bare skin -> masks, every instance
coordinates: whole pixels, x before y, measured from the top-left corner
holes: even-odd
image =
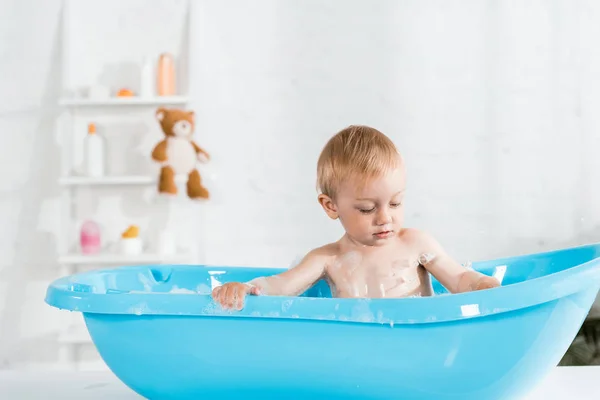
[[[405,189],[405,174],[403,166],[362,185],[358,182],[347,182],[341,185],[334,199],[324,195],[319,195],[319,202],[329,217],[340,220],[346,232],[340,240],[309,252],[298,265],[277,275],[257,278],[249,282],[230,282],[214,289],[212,294],[215,301],[225,308],[243,309],[245,295],[266,295],[295,296],[300,295],[321,279],[327,279],[335,298],[395,298],[433,295],[429,273],[452,293],[486,289],[500,286],[498,280],[464,267],[450,257],[431,235],[419,230],[403,227],[404,218],[403,201]]]

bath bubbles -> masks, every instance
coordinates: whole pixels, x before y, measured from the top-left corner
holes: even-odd
[[[128,311],[129,313],[134,314],[139,316],[147,313],[151,311],[148,306],[146,302],[142,302],[131,307]]]
[[[282,312],[287,312],[292,305],[293,304],[293,300],[290,299],[283,302],[281,308]]]
[[[436,257],[436,255],[432,253],[424,253],[420,255],[418,259],[419,264],[423,265],[423,266],[428,264],[433,261]]]
[[[339,259],[339,268],[343,268],[348,275],[353,275],[361,265],[363,259],[361,253],[355,251],[351,251],[342,255]]]
[[[259,289],[260,294],[274,294],[274,287],[269,283],[275,281],[280,278],[276,276],[272,276],[268,278],[264,277],[260,277],[253,279],[246,284],[254,286]]]
[[[145,292],[152,292],[152,282],[149,277],[148,277],[142,273],[138,273],[138,278],[140,282],[143,286]]]
[[[354,274],[361,265],[362,261],[362,256],[359,252],[355,251],[350,251],[336,258],[331,267],[335,272],[343,272],[350,276]]]
[[[196,290],[197,294],[202,295],[208,295],[212,294],[212,290],[211,287],[206,284],[200,283],[196,288]]]
[[[280,313],[275,311],[270,311],[263,316],[271,318],[276,318],[280,316]]]
[[[357,305],[353,307],[351,314],[351,318],[358,321],[363,322],[375,322],[375,317],[373,313],[370,308],[370,301],[367,299],[361,299],[357,301]]]
[[[223,307],[212,301],[210,303],[205,306],[202,310],[202,313],[208,315],[229,315],[233,314],[233,310],[223,308]]]
[[[177,285],[174,285],[170,291],[169,292],[169,293],[174,294],[197,294],[197,292],[196,291],[184,288],[178,288]]]

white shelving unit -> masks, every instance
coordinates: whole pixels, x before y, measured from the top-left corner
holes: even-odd
[[[58,260],[61,265],[103,265],[114,265],[118,264],[129,265],[137,264],[160,263],[180,263],[189,260],[190,255],[187,253],[181,253],[170,255],[164,255],[156,253],[146,253],[138,255],[126,255],[105,253],[97,255],[87,255],[74,253],[60,256]]]
[[[59,184],[62,186],[117,186],[121,185],[130,186],[140,186],[157,185],[157,176],[133,175],[122,175],[120,176],[108,176],[101,178],[96,178],[84,176],[66,176],[59,178]],[[176,179],[177,184],[185,182],[185,177],[178,176]]]
[[[138,97],[125,97],[117,98],[113,97],[105,99],[96,99],[76,98],[72,99],[68,98],[64,98],[59,101],[59,104],[64,107],[76,108],[85,107],[117,107],[126,105],[131,106],[154,106],[169,105],[174,106],[187,104],[188,98],[184,96],[171,96],[142,98]]]
[[[187,252],[165,255],[153,251],[135,255],[126,255],[106,252],[90,255],[77,252],[79,232],[74,230],[73,215],[78,205],[73,199],[80,189],[94,190],[98,188],[116,187],[116,189],[130,187],[142,190],[156,185],[158,176],[148,175],[115,175],[96,178],[79,175],[75,172],[73,154],[81,150],[77,145],[76,134],[81,134],[74,125],[74,120],[83,115],[127,115],[130,120],[148,111],[147,115],[152,115],[155,108],[162,107],[186,108],[188,104],[187,88],[183,89],[180,82],[179,92],[183,95],[169,96],[135,97],[114,97],[102,99],[92,99],[76,97],[62,97],[58,102],[62,109],[61,116],[57,125],[57,134],[61,148],[61,175],[58,181],[61,191],[61,234],[58,241],[58,261],[61,277],[78,272],[79,267],[99,268],[107,266],[166,263],[191,263],[192,252]],[[96,12],[86,10],[90,7],[105,7],[92,3],[82,4],[72,0],[65,0],[63,11],[63,46],[62,59],[63,88],[65,93],[72,92],[73,87],[83,80],[82,76],[94,76],[99,73],[98,63],[114,64],[119,55],[130,53],[117,48],[111,55],[99,50],[94,55],[96,64],[91,64],[86,55],[74,57],[82,48],[79,35],[73,32],[74,27],[80,29],[93,29],[78,23],[82,20],[88,20],[87,13],[104,13],[103,18],[113,19],[112,10],[98,8]],[[107,368],[101,359],[79,362],[77,355],[79,346],[91,345],[91,339],[79,313],[64,313],[63,328],[58,332],[59,362],[52,368],[59,369],[96,370]],[[186,63],[189,58],[189,50],[176,44],[171,47],[178,49],[173,51],[187,52],[186,57],[179,54],[181,63]],[[137,43],[125,44],[128,38],[123,36],[120,46],[135,49]],[[79,62],[84,62],[84,72],[74,77],[75,72],[80,73]],[[95,55],[101,54],[111,58],[108,62]],[[145,45],[154,41],[151,37],[143,38]],[[189,19],[190,2],[186,4],[187,14],[184,18]],[[79,46],[75,51],[71,49],[72,40]],[[177,183],[183,182],[186,177],[177,177]],[[100,29],[104,29],[100,18],[97,23]],[[180,78],[184,88],[187,81]],[[106,36],[100,32],[97,36],[102,38]],[[180,24],[175,23],[177,29],[181,29]],[[189,32],[182,32],[184,36],[189,36]],[[189,39],[184,39],[183,43],[189,43]],[[189,70],[185,64],[183,70]],[[151,162],[149,153],[147,159]]]

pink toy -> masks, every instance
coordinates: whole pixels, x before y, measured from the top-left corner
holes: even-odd
[[[84,254],[94,254],[99,252],[101,247],[100,234],[100,228],[95,222],[91,221],[87,221],[82,225],[81,230],[80,239],[81,249]]]

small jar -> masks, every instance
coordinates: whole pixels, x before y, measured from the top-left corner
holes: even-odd
[[[138,255],[142,253],[143,249],[143,244],[141,238],[136,237],[134,238],[121,238],[121,253],[125,255]]]
[[[80,244],[82,253],[87,254],[96,254],[100,252],[101,246],[100,230],[99,225],[92,221],[85,221],[81,227],[80,238]]]

